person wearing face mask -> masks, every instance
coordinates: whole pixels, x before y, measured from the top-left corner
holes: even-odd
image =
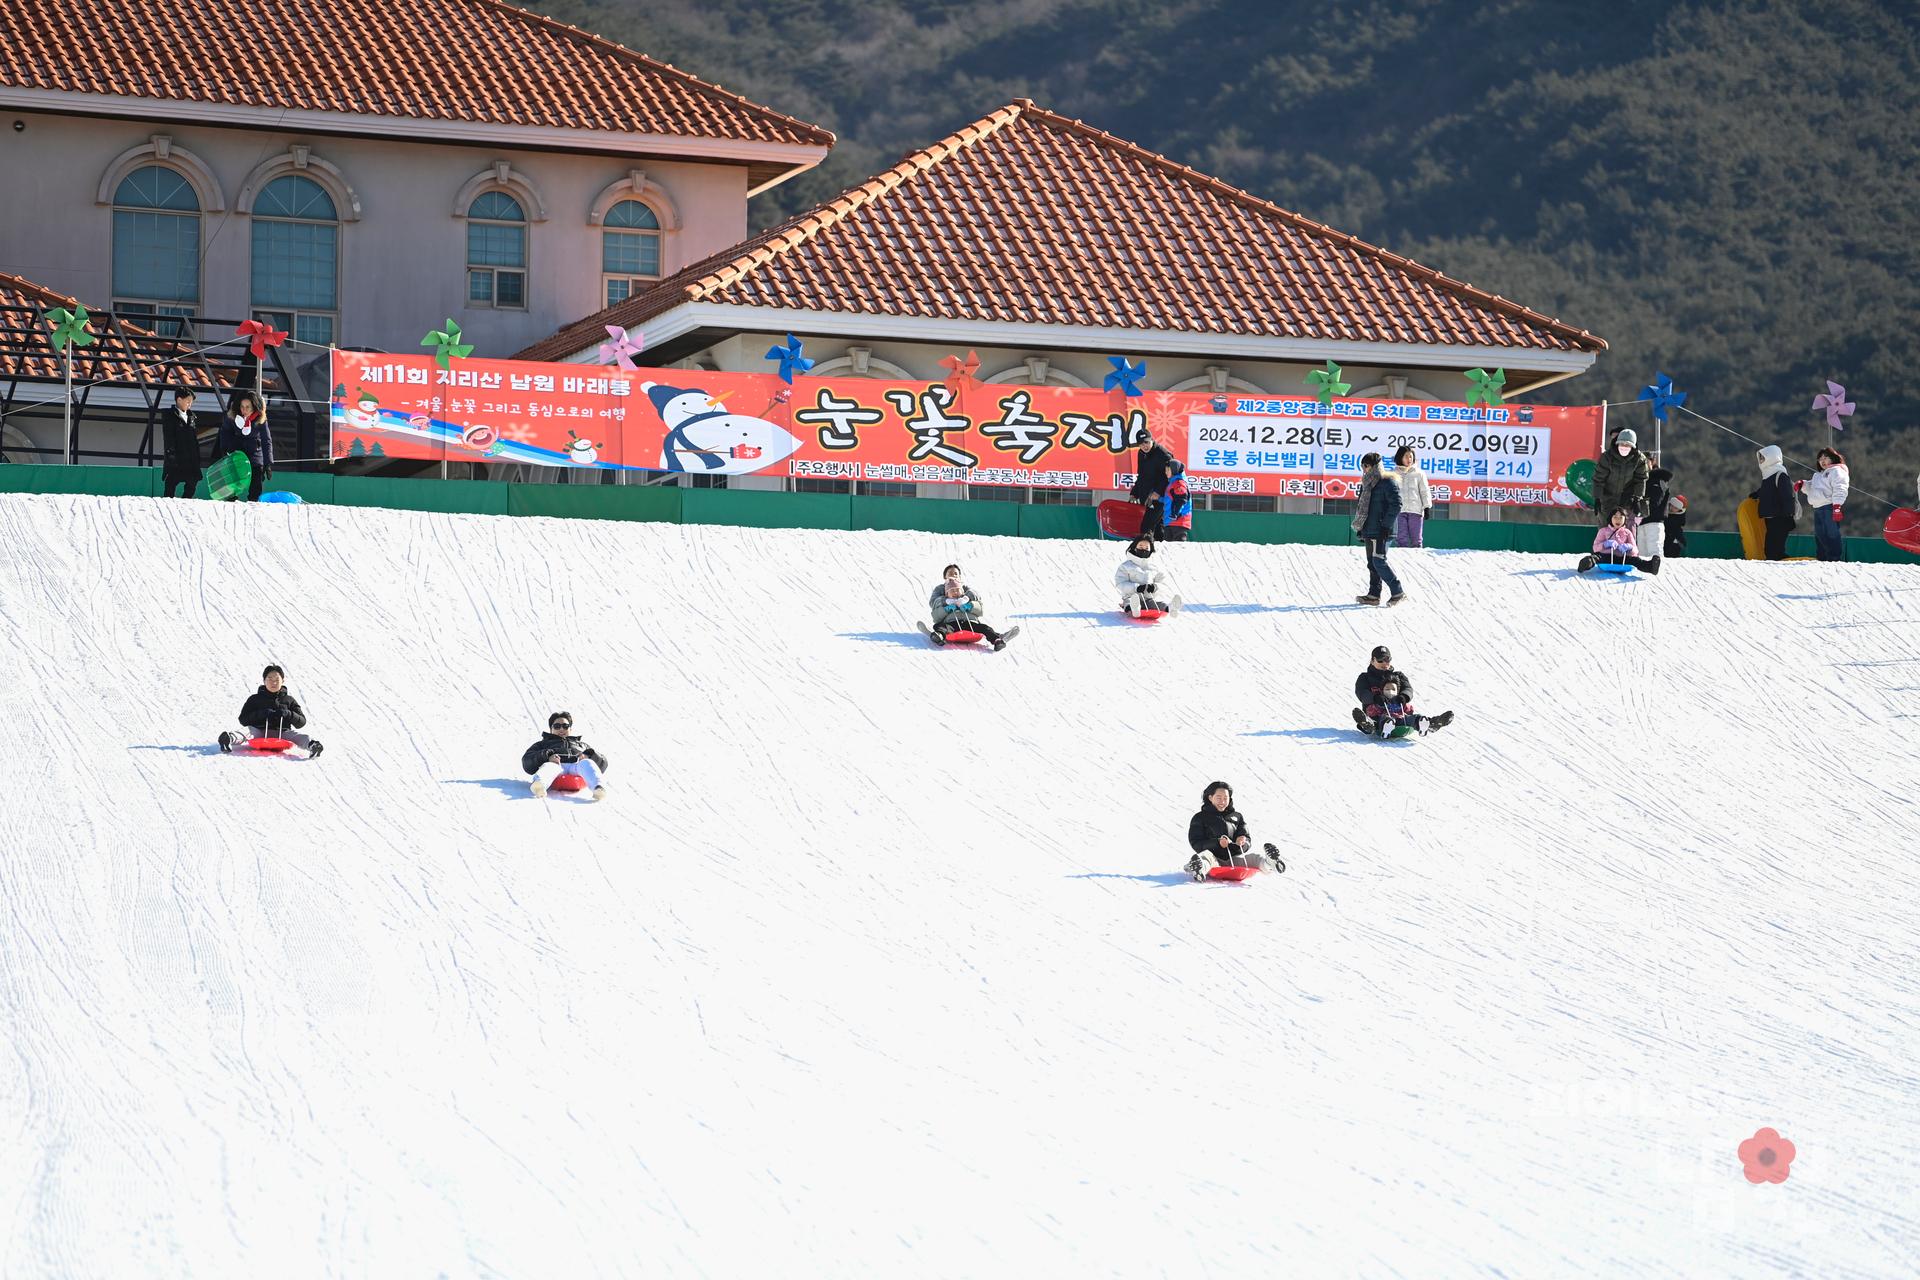
[[[245,453],[251,466],[251,476],[247,501],[257,502],[267,479],[271,476],[273,468],[273,451],[270,431],[258,398],[250,391],[243,391],[234,399],[231,414],[221,423],[217,447],[218,455],[223,458],[234,452]]]
[[[1176,615],[1184,603],[1167,572],[1151,563],[1155,548],[1153,539],[1143,535],[1132,542],[1130,554],[1116,570],[1114,582],[1121,595],[1121,608],[1131,616],[1138,618],[1144,610],[1160,610]]]
[[[996,652],[1004,649],[1009,640],[1018,635],[1020,628],[1016,626],[1003,633],[986,624],[982,617],[984,606],[979,594],[964,584],[960,567],[956,563],[944,567],[942,581],[933,588],[929,598],[929,606],[932,613],[931,628],[923,625],[922,629],[936,646],[948,644],[948,637],[958,631],[971,631],[985,638]]]
[[[1613,509],[1623,508],[1630,513],[1630,522],[1636,524],[1647,515],[1647,489],[1652,469],[1649,457],[1637,449],[1637,434],[1631,429],[1623,429],[1616,435],[1613,445],[1596,462],[1592,488],[1593,504],[1601,524],[1607,524]]]
[[[1756,458],[1762,478],[1759,486],[1749,496],[1758,502],[1758,513],[1765,526],[1764,557],[1770,561],[1785,560],[1787,538],[1797,523],[1799,508],[1798,496],[1788,475],[1781,448],[1775,444],[1756,450]]]
[[[1369,664],[1355,680],[1354,695],[1358,704],[1352,712],[1356,728],[1369,735],[1382,734],[1381,711],[1387,704],[1386,690],[1389,685],[1394,686],[1398,697],[1409,705],[1413,697],[1413,686],[1409,677],[1395,669],[1389,648],[1383,644],[1372,649]],[[1453,711],[1446,711],[1430,718],[1428,729],[1444,728],[1453,721]]]

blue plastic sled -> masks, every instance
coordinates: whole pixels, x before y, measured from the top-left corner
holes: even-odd
[[[1634,566],[1627,562],[1598,561],[1594,567],[1596,571],[1609,574],[1624,575],[1634,572]]]
[[[258,501],[287,504],[298,504],[303,502],[301,496],[290,491],[274,491],[262,493]]]

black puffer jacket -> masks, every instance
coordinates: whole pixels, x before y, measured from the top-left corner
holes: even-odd
[[[277,727],[290,727],[297,730],[304,729],[306,721],[303,709],[284,684],[278,693],[270,693],[263,683],[244,703],[238,720],[243,726],[272,728]]]
[[[541,765],[546,763],[549,753],[557,755],[561,763],[569,763],[584,757],[590,760],[603,772],[609,767],[606,757],[585,744],[582,737],[557,735],[549,732],[523,753],[522,762],[523,771],[529,775],[537,773]]]
[[[1219,781],[1209,783],[1203,795],[1201,809],[1190,821],[1188,840],[1192,851],[1217,853],[1221,851],[1220,839],[1223,835],[1229,839],[1231,847],[1237,848],[1241,837],[1251,837],[1244,818],[1233,804],[1231,788]],[[1229,795],[1229,805],[1225,811],[1217,810],[1207,797],[1225,786]]]
[[[1657,467],[1651,470],[1646,491],[1646,511],[1644,519],[1650,522],[1665,522],[1671,498],[1670,483],[1674,475],[1669,469]],[[1649,554],[1643,548],[1643,554]]]
[[[1412,683],[1406,675],[1390,667],[1384,670],[1376,669],[1370,665],[1356,680],[1354,688],[1356,702],[1363,708],[1381,704],[1380,688],[1391,679],[1399,684],[1401,700],[1411,701],[1414,695]]]
[[[1138,475],[1129,492],[1134,500],[1143,500],[1152,495],[1161,495],[1165,493],[1172,467],[1176,460],[1163,444],[1155,443],[1139,452],[1137,463]]]

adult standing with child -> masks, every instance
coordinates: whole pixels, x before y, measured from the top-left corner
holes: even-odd
[[[1652,468],[1650,459],[1637,448],[1637,433],[1630,428],[1621,430],[1615,437],[1613,444],[1596,462],[1592,488],[1593,504],[1600,524],[1606,524],[1615,508],[1625,508],[1635,522],[1647,515],[1647,490]]]

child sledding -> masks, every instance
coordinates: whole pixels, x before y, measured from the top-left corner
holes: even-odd
[[[302,749],[309,760],[322,754],[323,744],[302,732],[308,722],[304,710],[285,685],[282,667],[271,663],[263,670],[261,686],[244,701],[238,718],[246,733],[224,731],[217,736],[220,751],[231,754],[238,747],[251,752],[280,753],[292,748]]]
[[[1355,679],[1354,692],[1357,705],[1352,712],[1356,729],[1367,736],[1381,738],[1402,737],[1417,733],[1423,735],[1449,725],[1455,716],[1451,710],[1429,717],[1416,713],[1413,704],[1413,687],[1410,679],[1393,667],[1391,651],[1382,644],[1373,649],[1368,667]]]
[[[1120,607],[1129,617],[1150,622],[1168,614],[1178,614],[1184,603],[1169,573],[1151,563],[1155,548],[1154,539],[1143,534],[1130,545],[1130,554],[1116,570],[1114,580],[1120,595]]]
[[[1614,507],[1606,524],[1599,527],[1595,537],[1592,553],[1582,557],[1577,566],[1577,572],[1586,573],[1597,567],[1623,573],[1628,566],[1654,575],[1660,571],[1661,555],[1657,549],[1651,557],[1640,557],[1636,543],[1636,534],[1628,511],[1623,507]]]
[[[985,623],[983,602],[977,592],[963,582],[961,569],[957,564],[948,564],[943,571],[942,581],[933,588],[929,598],[932,624],[922,623],[919,628],[935,646],[975,644],[985,639],[997,653],[1020,632],[1017,626],[1002,632]]]

